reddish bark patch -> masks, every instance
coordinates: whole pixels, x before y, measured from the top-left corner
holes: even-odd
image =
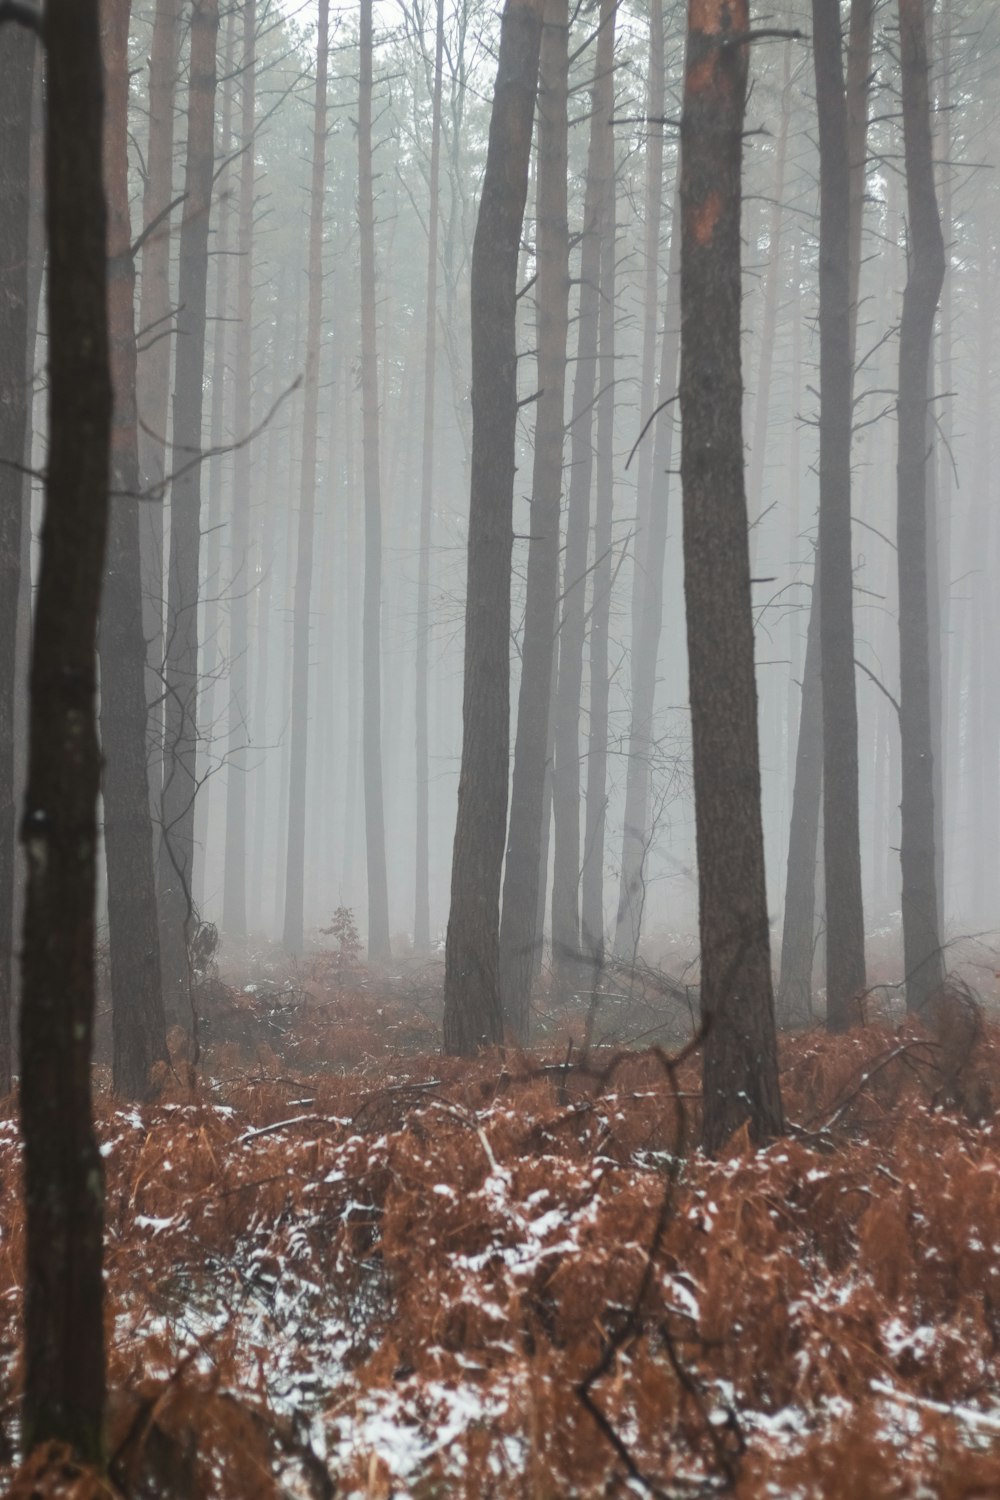
[[[719,193],[713,191],[708,194],[702,203],[692,210],[691,221],[694,238],[697,245],[702,248],[710,244],[722,210],[722,199]]]

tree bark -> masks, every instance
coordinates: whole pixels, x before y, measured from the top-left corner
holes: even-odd
[[[428,686],[430,567],[431,562],[437,348],[437,310],[440,171],[444,37],[444,2],[436,0],[436,15],[428,218],[428,252],[424,359],[423,426],[418,577],[417,589],[415,713],[416,751],[416,819],[414,948],[419,954],[430,951],[429,858],[429,763]]]
[[[97,823],[100,764],[96,720],[96,636],[108,510],[111,393],[106,320],[106,220],[102,180],[102,83],[98,0],[47,0],[42,21],[47,63],[46,162],[49,436],[46,494],[31,663],[28,785],[21,834],[28,870],[22,965],[20,1118],[23,1138],[26,1215],[24,1339],[23,1449],[52,1439],[66,1443],[87,1461],[101,1462],[105,1376],[102,1273],[103,1171],[92,1122],[90,1069],[95,995],[94,959]]]
[[[12,1079],[13,945],[15,866],[15,702],[19,683],[17,641],[25,483],[19,467],[30,428],[30,381],[28,375],[29,311],[29,199],[33,78],[36,40],[28,29],[9,24],[0,28],[0,198],[5,206],[0,219],[0,644],[0,928],[0,1097],[10,1091]]]
[[[170,1022],[189,1018],[189,943],[193,918],[192,887],[195,800],[198,786],[198,619],[203,401],[209,233],[214,156],[214,113],[219,0],[194,0],[191,22],[191,52],[184,213],[180,232],[177,337],[173,407],[171,510],[165,677],[166,696],[161,845],[158,864],[161,948],[165,1005]]]
[[[236,367],[235,378],[235,423],[239,444],[234,455],[229,660],[229,693],[225,861],[224,872],[223,931],[230,937],[244,938],[247,931],[247,861],[246,800],[248,771],[245,752],[249,742],[248,661],[249,540],[251,493],[251,444],[246,440],[251,426],[253,327],[253,223],[255,163],[254,143],[256,51],[256,0],[243,0],[243,31],[240,190],[239,206]]]
[[[382,530],[380,474],[379,407],[377,361],[372,111],[373,67],[372,0],[361,0],[361,58],[358,133],[359,161],[359,207],[362,364],[362,400],[365,549],[362,656],[363,771],[368,889],[368,955],[373,960],[388,959],[390,951],[384,812],[381,717],[381,600]]]
[[[927,533],[927,394],[935,315],[945,275],[945,254],[934,182],[924,0],[899,0],[904,146],[908,203],[909,265],[900,330],[898,412],[897,515],[897,558],[899,583],[902,913],[907,1005],[910,1010],[920,1010],[943,982],[944,969],[938,913],[931,705]]]
[[[301,953],[304,943],[304,891],[309,684],[310,616],[314,543],[320,341],[323,306],[323,209],[326,163],[329,0],[319,0],[308,265],[308,299],[299,515],[293,622],[291,719],[288,795],[287,852],[283,942],[287,953]]]
[[[569,246],[567,212],[567,105],[569,17],[567,0],[547,0],[540,52],[536,197],[537,269],[535,305],[538,399],[535,424],[524,629],[500,935],[500,973],[504,1020],[510,1035],[522,1044],[528,1039],[532,983],[542,938],[538,897],[559,570],[560,515],[562,494],[569,278]]]
[[[865,967],[858,786],[858,743],[851,522],[852,372],[850,276],[850,185],[847,105],[844,91],[839,0],[813,0],[814,51],[820,150],[820,488],[819,533],[820,664],[823,713],[823,795],[826,916],[827,1022],[831,1030],[844,1030],[851,1022],[854,1004],[865,987]]]
[[[135,278],[128,190],[128,34],[132,0],[103,0],[102,15],[106,100],[104,168],[108,208],[108,329],[114,403],[111,436],[111,502],[99,631],[101,676],[100,723],[104,770],[102,777],[112,999],[113,1083],[116,1094],[138,1099],[150,1097],[154,1064],[168,1060],[162,989],[152,827],[147,766],[146,642],[143,631],[140,544],[140,488],[136,394]]]
[[[554,858],[552,904],[553,966],[571,984],[581,957],[579,898],[581,871],[580,817],[580,713],[586,621],[586,592],[590,501],[593,467],[592,429],[597,367],[601,253],[606,203],[604,187],[611,134],[615,0],[601,0],[594,80],[591,93],[591,118],[581,250],[578,336],[570,425],[570,472],[555,701],[553,791]]]
[[[685,583],[700,906],[701,1000],[707,1028],[703,1065],[703,1140],[706,1151],[718,1151],[745,1121],[754,1140],[765,1141],[783,1130],[771,981],[761,810],[752,612],[742,433],[740,210],[747,48],[732,39],[749,31],[748,0],[690,0],[682,125],[682,294],[681,397]]]
[[[471,265],[473,444],[469,518],[462,754],[447,936],[443,1036],[446,1053],[468,1056],[503,1037],[499,984],[499,898],[505,839],[509,764],[510,595],[517,409],[516,286],[537,85],[542,24],[542,0],[505,0],[488,150]]]

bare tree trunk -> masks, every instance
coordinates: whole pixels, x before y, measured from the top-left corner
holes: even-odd
[[[668,269],[666,302],[659,383],[654,411],[660,408],[653,427],[652,491],[646,504],[649,520],[645,543],[638,546],[637,567],[640,571],[641,594],[631,654],[631,705],[620,889],[614,948],[616,956],[634,961],[641,935],[645,893],[645,867],[651,833],[649,802],[652,777],[656,677],[663,616],[663,584],[669,509],[668,505],[675,427],[675,412],[681,332],[680,299],[681,230],[678,193],[675,198]]]
[[[203,401],[209,233],[214,154],[214,107],[216,87],[216,49],[219,17],[218,0],[194,0],[191,24],[191,52],[185,197],[179,249],[179,298],[173,415],[171,509],[165,680],[166,694],[161,846],[158,865],[161,948],[165,1003],[169,1022],[187,1018],[189,987],[188,947],[193,916],[191,885],[194,847],[194,813],[197,784],[198,609]]]
[[[510,597],[517,404],[516,286],[537,85],[542,24],[542,0],[505,0],[488,150],[471,266],[473,447],[469,519],[462,755],[446,949],[444,1047],[447,1054],[473,1056],[480,1045],[502,1040],[502,1013],[499,986],[499,899],[506,830],[509,761]]]
[[[233,217],[232,166],[237,4],[233,3],[226,18],[221,64],[221,124],[217,154],[222,164],[216,183],[216,226],[210,248],[216,260],[211,342],[212,350],[209,444],[211,453],[205,466],[207,477],[207,511],[200,605],[201,612],[199,695],[199,721],[205,741],[214,748],[217,719],[217,690],[225,668],[225,650],[219,645],[223,615],[222,552],[224,494],[230,471],[230,457],[223,451],[230,433],[235,430],[228,411],[232,387],[230,360],[232,305],[230,267],[233,257],[231,226]],[[218,778],[214,773],[205,779],[195,806],[193,895],[199,906],[204,896],[204,878],[211,814],[216,801]]]
[[[908,202],[909,268],[900,327],[897,472],[900,665],[900,732],[902,775],[901,827],[902,913],[907,1006],[919,1010],[942,983],[944,968],[938,917],[935,846],[934,782],[929,655],[927,520],[927,395],[935,316],[945,273],[945,254],[934,183],[924,0],[899,0],[904,143]]]
[[[536,411],[524,629],[500,937],[500,972],[505,1026],[521,1044],[528,1038],[531,989],[543,931],[538,921],[541,836],[546,777],[559,569],[560,512],[562,492],[569,278],[567,204],[567,105],[569,17],[567,0],[547,0],[541,44],[538,99],[536,331],[538,400]]]
[[[291,722],[288,793],[288,821],[283,943],[288,953],[301,953],[304,942],[304,889],[307,749],[308,739],[310,618],[315,510],[320,338],[323,307],[323,207],[326,163],[329,0],[319,0],[308,267],[308,301],[299,517],[293,624]]]
[[[613,579],[613,546],[616,274],[616,202],[612,135],[606,162],[604,229],[600,289],[598,388],[595,481],[594,554],[589,654],[590,706],[588,733],[585,833],[581,879],[581,948],[596,970],[604,960],[604,860],[607,789],[609,689],[608,639]]]
[[[612,141],[610,118],[613,102],[613,56],[616,8],[615,0],[601,0],[594,80],[591,93],[591,121],[581,251],[578,338],[570,424],[570,470],[555,706],[553,790],[554,861],[552,903],[553,964],[570,983],[581,955],[579,897],[581,870],[580,821],[580,712],[586,620],[586,586],[593,457],[592,429],[597,367],[601,253],[606,203],[607,154]]]
[[[131,0],[102,0],[106,103],[104,169],[108,208],[108,328],[114,404],[111,435],[111,503],[99,631],[101,675],[100,724],[103,759],[104,838],[107,866],[113,1045],[113,1084],[116,1092],[130,1098],[146,1098],[152,1093],[154,1064],[168,1060],[161,976],[157,904],[147,763],[146,641],[143,634],[136,376],[135,281],[128,185],[128,40]]]
[[[436,0],[436,19],[428,221],[428,253],[424,363],[422,466],[416,632],[416,845],[414,947],[419,954],[430,950],[429,861],[429,751],[428,710],[429,600],[434,467],[434,441],[437,338],[437,309],[442,83],[444,43],[444,0]]]
[[[170,293],[170,207],[173,191],[174,102],[178,67],[180,0],[157,0],[149,62],[148,108],[149,122],[143,202],[143,224],[146,229],[157,226],[144,241],[141,254],[141,282],[139,316],[139,461],[143,486],[150,498],[140,509],[140,540],[143,576],[143,626],[148,656],[146,691],[149,706],[149,775],[155,838],[158,845],[164,714],[164,490],[166,437],[169,420],[170,376],[174,314]]]
[[[747,1121],[752,1139],[763,1141],[783,1131],[771,980],[761,812],[752,613],[742,434],[740,211],[747,47],[724,43],[749,30],[748,0],[690,0],[682,125],[682,308],[681,395],[685,581],[699,882],[702,1010],[708,1027],[703,1062],[703,1140],[706,1151],[719,1151],[734,1130]]]
[[[102,181],[102,73],[98,0],[47,0],[41,21],[46,48],[46,218],[48,253],[49,438],[46,495],[31,664],[28,786],[21,832],[28,872],[22,965],[20,1106],[26,1206],[23,1449],[50,1440],[64,1442],[88,1461],[102,1461],[105,1374],[102,1282],[103,1170],[93,1128],[90,1072],[95,994],[94,960],[97,823],[100,764],[96,720],[96,636],[108,511],[111,393],[106,320],[106,221]]]
[[[851,520],[852,372],[850,278],[850,189],[847,108],[844,88],[839,0],[813,0],[813,30],[820,150],[820,499],[819,524],[820,665],[823,712],[823,793],[826,912],[827,1025],[838,1031],[850,1025],[854,1002],[865,988],[864,921],[862,900],[858,787],[858,747]]]
[[[30,382],[28,377],[29,317],[29,200],[33,79],[36,43],[30,31],[11,24],[0,27],[0,198],[5,206],[0,219],[0,644],[0,928],[0,1097],[10,1092],[12,1077],[13,941],[15,869],[15,702],[19,684],[17,638],[25,484],[20,466],[30,428]]]
[[[223,928],[228,937],[245,937],[247,929],[246,877],[246,795],[248,770],[244,751],[249,741],[248,648],[249,539],[251,492],[251,444],[246,440],[251,426],[253,283],[254,137],[256,53],[256,0],[243,0],[243,34],[240,190],[235,397],[235,426],[239,442],[234,459],[232,527],[232,574],[230,608],[228,745]]]
[[[383,790],[381,718],[381,575],[382,561],[378,375],[377,370],[372,110],[373,70],[372,0],[361,0],[361,58],[358,133],[359,157],[359,204],[362,364],[363,458],[365,508],[365,557],[362,654],[363,732],[363,764],[368,890],[368,955],[374,960],[386,959],[390,951]]]

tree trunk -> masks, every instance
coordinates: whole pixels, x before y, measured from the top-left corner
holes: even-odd
[[[838,1031],[850,1025],[854,1003],[865,988],[865,967],[858,788],[858,744],[851,523],[852,372],[850,277],[850,181],[846,98],[844,90],[839,0],[813,0],[814,51],[820,150],[820,486],[819,535],[820,663],[823,716],[823,795],[826,914],[827,1025]]]
[[[388,958],[390,950],[383,791],[381,717],[381,569],[382,565],[379,415],[377,361],[372,115],[373,67],[372,0],[361,0],[361,58],[358,126],[360,263],[365,551],[362,657],[363,770],[368,888],[368,955],[375,960]]]
[[[446,947],[444,1046],[446,1053],[473,1056],[481,1043],[498,1043],[503,1036],[499,983],[499,898],[505,839],[509,764],[510,595],[517,409],[516,286],[537,85],[542,24],[542,0],[505,0],[488,150],[471,265],[472,392],[473,440],[469,520],[462,753]]]
[[[663,584],[669,509],[668,505],[675,427],[675,408],[681,334],[680,301],[681,241],[679,195],[675,195],[669,261],[659,383],[654,411],[660,407],[653,429],[652,491],[646,504],[649,521],[645,544],[640,543],[636,566],[640,572],[641,594],[631,654],[631,704],[620,888],[614,948],[617,957],[634,962],[640,941],[645,900],[645,867],[652,831],[649,805],[652,774],[656,680],[663,613]]]
[[[444,35],[444,2],[436,0],[436,19],[428,221],[428,250],[424,366],[422,465],[416,630],[416,822],[414,948],[419,954],[430,951],[429,858],[429,755],[428,700],[429,610],[434,468],[434,439],[437,336],[437,311],[440,161]]]
[[[304,893],[307,747],[308,743],[310,619],[314,540],[320,341],[323,306],[323,208],[326,163],[329,0],[319,0],[316,86],[315,90],[308,268],[308,300],[299,516],[293,623],[291,719],[288,795],[287,854],[283,942],[287,953],[301,953],[304,943]]]
[[[608,643],[613,579],[613,543],[616,279],[616,210],[612,135],[609,128],[610,148],[607,152],[600,295],[594,547],[589,647],[590,705],[588,733],[585,835],[581,880],[581,948],[597,973],[604,960],[604,860],[607,788],[609,688]]]
[[[13,941],[15,868],[15,704],[19,683],[16,645],[20,589],[24,479],[19,467],[30,428],[30,384],[28,373],[29,309],[29,197],[33,76],[37,42],[29,30],[10,24],[0,27],[0,197],[5,207],[0,219],[0,644],[0,928],[0,1097],[10,1092],[12,1077]]]
[[[735,1129],[747,1121],[752,1139],[764,1141],[783,1130],[771,981],[761,810],[752,614],[742,432],[740,211],[747,49],[728,40],[749,30],[748,0],[690,0],[682,125],[682,301],[681,398],[685,584],[699,882],[702,1010],[707,1026],[703,1067],[703,1138],[706,1151],[718,1152]]]
[[[158,846],[164,722],[164,490],[166,439],[169,417],[171,353],[174,316],[170,292],[170,217],[168,210],[173,198],[174,105],[178,66],[180,0],[157,0],[149,61],[148,107],[149,123],[143,203],[143,227],[158,226],[142,243],[140,277],[138,396],[140,417],[139,456],[142,484],[149,497],[139,510],[143,589],[143,624],[148,660],[146,690],[149,712],[149,774],[155,840]]]
[[[256,0],[243,0],[243,35],[240,190],[235,393],[235,426],[239,444],[234,455],[229,660],[229,700],[223,930],[229,937],[244,938],[247,931],[246,870],[247,856],[246,813],[247,769],[245,750],[249,742],[248,657],[249,538],[251,494],[251,444],[246,440],[251,426],[253,282],[254,138],[256,51]]]
[[[101,1462],[105,1374],[102,1281],[103,1171],[92,1122],[90,1070],[95,994],[96,813],[100,774],[96,719],[96,636],[108,510],[111,393],[106,320],[106,221],[102,181],[102,70],[98,0],[47,0],[42,21],[47,63],[46,182],[49,438],[46,495],[31,664],[28,785],[21,834],[27,857],[27,892],[22,961],[20,1102],[26,1209],[24,1343],[23,1450],[52,1439],[66,1443],[87,1461]]]
[[[613,58],[616,0],[601,0],[595,71],[591,94],[591,120],[581,249],[578,336],[570,425],[570,472],[555,701],[553,791],[554,861],[552,903],[553,966],[571,984],[581,956],[579,894],[581,871],[580,820],[580,713],[586,621],[586,592],[590,499],[593,465],[592,425],[597,372],[601,253],[606,203],[607,153],[612,140],[610,121],[613,103]]]
[[[194,842],[194,811],[197,786],[198,611],[203,401],[209,232],[214,156],[214,107],[216,88],[216,51],[219,16],[218,0],[194,0],[191,22],[191,56],[184,210],[180,234],[178,307],[173,420],[170,544],[165,672],[166,692],[161,846],[158,865],[161,947],[165,1003],[169,1022],[189,1017],[189,942],[194,913],[191,888]]]
[[[536,407],[524,630],[500,936],[500,974],[505,1026],[522,1045],[528,1038],[531,989],[543,933],[538,921],[541,835],[546,775],[559,569],[560,513],[562,491],[569,280],[567,202],[567,103],[569,18],[567,0],[547,0],[541,44],[538,101],[536,326],[538,403]]]
[[[112,1001],[113,1085],[117,1094],[138,1099],[150,1097],[154,1064],[168,1060],[161,976],[157,904],[147,764],[146,642],[143,634],[136,375],[135,278],[128,190],[128,33],[132,0],[104,0],[102,11],[105,77],[105,181],[108,204],[108,327],[114,405],[111,436],[111,504],[99,633],[101,676],[100,728],[104,763],[103,796]]]
[[[898,411],[897,532],[900,653],[900,734],[902,771],[901,828],[902,914],[907,1003],[910,1010],[920,1010],[942,982],[944,970],[938,915],[935,845],[934,784],[929,653],[927,522],[927,394],[935,315],[945,275],[945,257],[933,172],[924,0],[899,0],[904,144],[908,203],[909,265],[900,330]]]

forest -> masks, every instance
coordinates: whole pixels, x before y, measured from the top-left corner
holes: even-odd
[[[17,1500],[551,1500],[618,1495],[797,1500],[1000,1499],[1000,694],[990,661],[1000,630],[1000,12],[986,0],[190,0],[0,0],[0,1402],[0,1492]]]

